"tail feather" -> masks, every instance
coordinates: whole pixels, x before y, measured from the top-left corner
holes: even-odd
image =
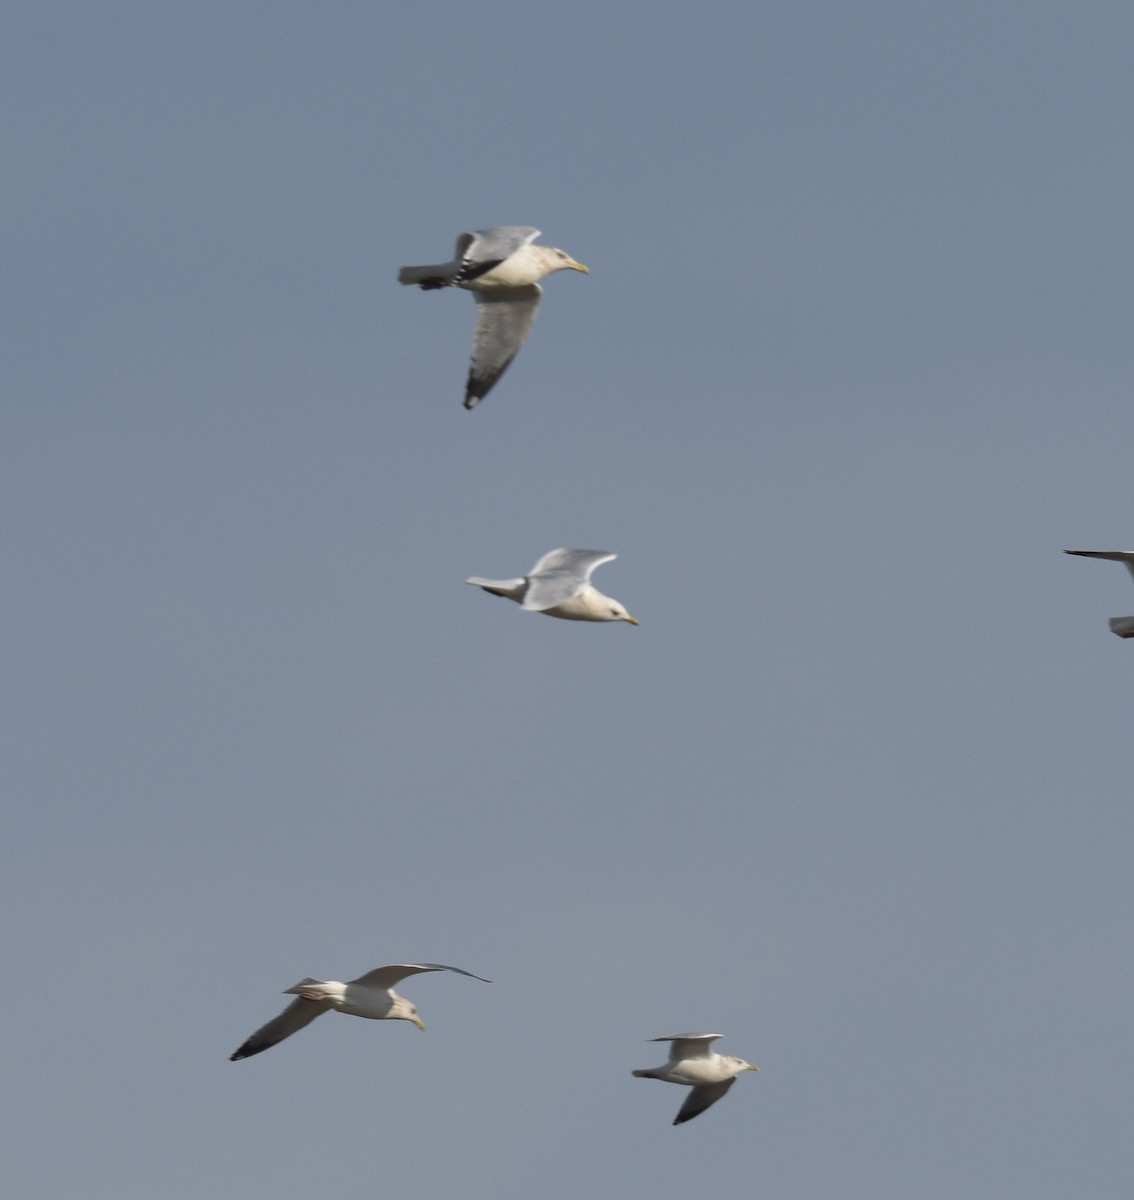
[[[418,284],[423,290],[431,290],[451,285],[455,279],[460,264],[446,263],[402,267],[398,273],[398,282],[404,285]]]
[[[512,599],[516,598],[526,582],[524,578],[505,580],[492,580],[479,577],[471,577],[466,580],[466,583],[479,587],[492,594]]]

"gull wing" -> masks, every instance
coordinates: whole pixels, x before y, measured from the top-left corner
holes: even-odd
[[[735,1077],[722,1082],[693,1087],[679,1111],[673,1122],[674,1126],[683,1123],[697,1116],[724,1096],[735,1082]]]
[[[1073,555],[1123,562],[1134,577],[1134,551],[1101,551],[1065,550],[1064,552]]]
[[[670,1042],[670,1061],[678,1061],[689,1058],[708,1057],[713,1054],[712,1043],[720,1038],[722,1034],[700,1034],[687,1033],[650,1039],[657,1042]]]
[[[561,548],[549,552],[541,557],[529,572],[529,577],[556,571],[568,570],[588,580],[598,566],[617,558],[616,554],[605,551]]]
[[[270,1048],[307,1025],[317,1017],[334,1006],[327,1000],[310,1000],[300,997],[286,1007],[283,1012],[256,1031],[230,1056],[230,1061],[236,1061],[252,1056]]]
[[[528,576],[528,589],[521,602],[522,608],[542,611],[564,602],[579,594],[589,583],[594,570],[600,565],[615,559],[617,555],[603,551],[561,548],[548,553],[539,559]]]
[[[471,977],[487,983],[491,981],[459,968],[437,964],[394,964],[373,969],[357,979],[351,980],[349,984],[389,989],[405,978],[422,972],[447,971]]]
[[[475,293],[478,319],[466,388],[464,407],[470,410],[486,396],[513,360],[532,329],[542,295],[542,288],[535,283],[518,287]]]
[[[476,264],[493,259],[500,262],[537,238],[541,231],[532,227],[514,226],[502,226],[460,234],[457,240],[455,253],[456,259]]]
[[[494,269],[519,249],[533,241],[541,231],[530,227],[495,227],[488,229],[460,235],[456,245],[456,256],[461,264],[453,283],[466,283]]]

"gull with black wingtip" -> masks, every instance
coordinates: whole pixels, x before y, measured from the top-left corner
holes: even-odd
[[[478,320],[463,406],[470,410],[486,396],[511,363],[531,331],[543,293],[537,281],[557,271],[568,268],[588,275],[589,269],[558,248],[532,244],[541,231],[532,227],[504,226],[460,234],[457,240],[454,259],[447,263],[402,267],[397,278],[404,285],[414,284],[427,291],[453,286],[474,292],[477,304]]]
[[[230,1061],[237,1061],[261,1053],[300,1030],[325,1012],[334,1011],[375,1020],[408,1020],[422,1030],[426,1029],[413,1003],[395,992],[393,986],[406,977],[425,972],[450,971],[486,982],[490,981],[458,968],[436,964],[396,964],[377,968],[352,981],[322,981],[308,977],[283,992],[298,997],[279,1015],[252,1034],[230,1057]]]
[[[669,1060],[659,1068],[633,1070],[634,1077],[653,1079],[688,1086],[692,1089],[673,1121],[674,1125],[681,1124],[697,1116],[726,1094],[741,1073],[759,1069],[740,1058],[719,1055],[712,1048],[712,1043],[720,1038],[720,1034],[686,1034],[649,1039],[658,1042],[670,1042]]]

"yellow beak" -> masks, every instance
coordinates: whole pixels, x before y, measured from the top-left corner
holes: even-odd
[[[574,260],[572,260],[568,265],[570,269],[573,269],[585,274],[589,274],[589,267]]]
[[[757,1071],[759,1070],[758,1066],[751,1065],[747,1065],[745,1069],[752,1071]]]
[[[626,622],[639,627],[640,623],[639,620],[631,616],[628,616],[624,618]]]
[[[415,1016],[410,1018],[413,1023],[422,1031],[425,1031],[425,1025],[421,1019]]]

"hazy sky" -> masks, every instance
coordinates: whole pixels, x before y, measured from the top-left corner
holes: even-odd
[[[1128,3],[980,0],[652,4],[90,3],[15,0],[2,38],[4,327],[0,492],[3,527],[5,1036],[2,1114],[13,1196],[302,1200],[327,1192],[424,1200],[658,1200],[722,1192],[790,1200],[1046,1200],[1126,1194],[1131,1178],[1131,654],[1105,621],[1134,611],[1134,590],[1120,566],[1063,557],[1061,549],[1134,547],[1131,114],[1134,13]],[[460,408],[475,312],[469,296],[397,287],[399,265],[444,259],[460,230],[531,223],[593,271],[551,277],[537,329],[506,376],[473,414]],[[347,978],[389,961],[451,962],[496,982],[429,975],[405,983],[429,1029],[327,1017],[267,1054],[235,1065],[226,1059],[300,977]],[[551,621],[463,585],[466,575],[510,577],[561,544],[617,551],[597,580],[642,627]],[[708,1115],[672,1129],[683,1090],[630,1077],[662,1056],[644,1039],[685,1030],[723,1031],[721,1049],[760,1064]]]

